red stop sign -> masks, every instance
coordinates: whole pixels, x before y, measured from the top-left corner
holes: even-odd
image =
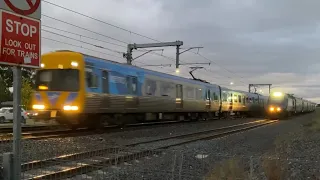
[[[40,65],[40,21],[16,15],[15,14],[2,11],[1,16],[2,23],[1,36],[0,59],[0,63],[10,65],[19,65],[27,67],[39,67]]]

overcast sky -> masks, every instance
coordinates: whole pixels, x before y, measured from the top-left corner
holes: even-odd
[[[127,43],[151,43],[156,41],[136,35],[137,33],[163,42],[180,40],[185,42],[183,48],[202,46],[198,55],[196,50],[181,55],[181,63],[199,62],[204,63],[212,61],[211,65],[202,65],[205,69],[196,71],[194,74],[198,77],[214,83],[233,88],[248,91],[248,83],[272,83],[275,89],[279,89],[320,103],[320,85],[317,81],[320,77],[320,65],[318,48],[320,47],[320,0],[314,0],[202,0],[196,1],[190,0],[65,0],[46,0],[82,13],[130,31],[125,31],[62,9],[43,2],[42,7],[42,21],[43,28],[42,37],[49,38],[71,44],[76,46],[68,45],[46,39],[42,39],[42,53],[58,49],[65,49],[74,50],[120,62],[125,62],[121,54],[114,51],[125,52]],[[173,67],[145,67],[158,71],[175,74],[174,60],[175,56],[175,47],[167,47],[163,52],[159,51],[158,55],[148,54],[134,61],[137,66],[142,66],[146,64],[173,64]],[[188,73],[190,66],[181,66],[180,76],[190,77]],[[91,32],[51,19],[55,18],[92,31]],[[50,28],[51,27],[61,29],[82,35],[83,36],[73,35]],[[50,33],[48,31],[54,32],[75,39],[71,39]],[[106,42],[101,42],[83,37],[85,36],[96,38]],[[98,45],[112,50],[97,48],[92,45]],[[134,57],[138,56],[141,52],[134,51]],[[263,92],[267,94],[267,89],[262,87]],[[78,39],[88,43],[80,43]],[[231,87],[230,82],[235,82]]]

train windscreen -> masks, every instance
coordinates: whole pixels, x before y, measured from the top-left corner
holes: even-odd
[[[49,69],[47,70],[39,70],[36,75],[35,82],[35,89],[38,91],[70,91],[74,92],[79,90],[79,70],[75,69]]]
[[[280,97],[273,97],[269,98],[269,104],[279,104],[283,103],[284,97],[284,96]]]

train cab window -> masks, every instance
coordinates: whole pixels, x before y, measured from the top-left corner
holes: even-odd
[[[245,106],[246,102],[246,97],[244,96],[242,96],[242,102]]]
[[[128,94],[133,95],[137,95],[137,86],[138,84],[137,77],[129,76],[127,78],[127,86]]]
[[[78,69],[46,69],[44,70],[38,70],[35,77],[35,86],[34,86],[37,91],[72,91],[74,92],[79,90],[80,86],[79,80],[80,80],[79,74],[80,74]],[[47,88],[40,88],[41,86]]]

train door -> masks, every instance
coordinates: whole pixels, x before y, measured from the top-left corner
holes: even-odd
[[[233,98],[233,93],[230,93],[229,96],[229,101],[228,99],[229,106],[228,110],[231,114],[233,110],[234,101]]]
[[[179,84],[177,84],[176,87],[176,108],[183,108],[183,86]]]
[[[108,92],[109,94],[109,83],[108,72],[104,70],[102,72],[102,92],[107,94]]]
[[[211,93],[210,89],[207,89],[206,94],[206,109],[209,110],[211,109]]]
[[[219,88],[219,113],[223,112],[222,111],[222,100],[223,102],[222,97],[222,91],[220,85]]]

